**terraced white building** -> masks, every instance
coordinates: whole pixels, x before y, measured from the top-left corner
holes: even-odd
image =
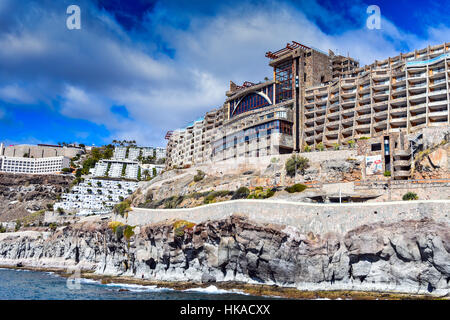
[[[129,196],[138,188],[138,182],[120,181],[101,179],[87,179],[71,189],[71,192],[62,194],[61,201],[54,204],[54,208],[55,212],[59,207],[66,212],[76,213],[80,215],[99,214],[110,213],[114,206],[115,205]]]

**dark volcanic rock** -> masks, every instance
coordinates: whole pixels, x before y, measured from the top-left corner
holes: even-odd
[[[406,221],[390,224],[379,223],[361,226],[341,235],[332,233],[320,234],[302,234],[295,227],[255,223],[242,216],[235,215],[225,219],[201,223],[181,234],[174,231],[172,222],[167,222],[141,227],[128,243],[123,239],[119,241],[106,224],[72,225],[54,233],[46,239],[22,236],[18,238],[3,238],[0,242],[0,264],[9,261],[31,265],[41,265],[53,260],[55,264],[76,264],[104,275],[124,275],[144,279],[168,281],[192,281],[203,282],[238,281],[296,287],[300,289],[389,291],[419,293],[448,294],[450,290],[450,229],[448,225],[430,220]],[[44,261],[38,257],[52,258]]]

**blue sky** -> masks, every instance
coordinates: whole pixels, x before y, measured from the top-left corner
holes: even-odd
[[[292,40],[324,50],[331,49],[341,54],[350,54],[364,64],[418,48],[450,41],[450,3],[433,1],[333,1],[329,0],[289,1],[194,1],[42,0],[0,0],[0,140],[9,143],[44,143],[73,142],[101,145],[116,139],[133,139],[143,145],[165,146],[165,131],[183,126],[202,115],[205,111],[222,105],[230,79],[239,84],[246,80],[257,82],[272,75],[264,52],[277,50]],[[67,30],[66,25],[66,7],[76,3],[81,9],[81,30]],[[367,6],[374,4],[380,7],[382,19],[380,30],[370,30],[366,28]]]

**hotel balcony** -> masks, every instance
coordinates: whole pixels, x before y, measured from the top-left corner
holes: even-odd
[[[408,75],[408,79],[414,79],[425,78],[426,76],[426,72],[420,72],[416,73],[411,73]]]
[[[387,71],[382,72],[378,71],[376,71],[372,73],[372,78],[377,79],[378,81],[382,80],[387,79],[390,77],[389,73],[385,72]]]
[[[346,127],[342,127],[341,129],[341,133],[347,135],[352,134],[354,128],[353,126],[350,126]]]
[[[354,87],[356,82],[355,80],[344,80],[346,81],[341,81],[341,87],[343,88],[347,88]]]
[[[341,105],[342,106],[346,105],[345,106],[355,105],[355,101],[356,101],[353,97],[353,99],[342,100]]]
[[[385,119],[387,118],[387,114],[388,112],[387,107],[386,109],[378,111],[379,110],[374,110],[374,116],[375,120],[381,119]]]
[[[372,114],[370,113],[366,114],[358,115],[357,113],[356,118],[358,120],[363,120],[368,119],[369,121],[372,117]]]
[[[448,110],[444,110],[440,109],[441,110],[429,110],[428,115],[430,122],[446,122],[449,114]]]
[[[380,122],[375,122],[373,126],[376,128],[386,128],[387,126],[387,118],[386,120],[378,121]]]
[[[411,105],[409,109],[412,113],[412,111],[417,112],[421,112],[426,110],[426,103],[422,103],[422,104]]]
[[[305,119],[310,120],[308,119],[313,119],[315,114],[315,111],[313,110],[306,110],[304,114],[305,118]]]
[[[334,132],[326,132],[325,134],[325,138],[328,140],[337,140],[339,136],[339,130],[335,130]]]
[[[445,97],[446,98],[448,93],[447,90],[435,90],[431,91],[431,89],[428,93],[429,98],[430,97],[433,97],[434,99],[443,98]]]
[[[343,90],[341,91],[341,95],[343,98],[344,100],[344,98],[355,97],[356,93],[356,89],[352,89],[354,90]]]
[[[427,95],[426,93],[414,94],[411,93],[408,98],[408,100],[415,103],[416,104],[423,102],[425,102]]]
[[[363,123],[359,123],[357,122],[354,127],[356,130],[360,130],[369,129],[370,132],[370,122]]]
[[[360,113],[371,112],[371,104],[364,104],[366,105],[361,105],[356,107],[356,111]]]
[[[404,116],[395,117],[391,117],[391,119],[389,121],[391,124],[398,125],[405,123],[406,125],[406,112],[405,110]],[[392,116],[392,113],[391,114]]]
[[[403,75],[402,77],[396,78],[394,79],[392,84],[394,85],[392,86],[398,86],[407,84],[406,83],[406,77]]]
[[[340,122],[340,118],[339,117],[335,118],[334,117],[332,118],[327,118],[327,125],[331,125],[338,124]]]
[[[374,89],[372,95],[375,97],[383,97],[388,95],[389,94],[389,90],[380,91],[376,91]]]
[[[323,124],[325,120],[325,115],[321,115],[323,116],[319,116],[315,118],[315,121],[316,125],[319,124]]]
[[[324,125],[322,124],[323,125],[319,125],[314,128],[314,130],[316,133],[323,132],[324,128]]]
[[[441,67],[435,69],[429,70],[431,71],[430,78],[432,78],[436,77],[440,75],[444,75],[445,77],[445,68],[443,64]]]
[[[390,82],[388,79],[387,81],[383,81],[379,82],[375,81],[373,83],[373,88],[376,88],[378,90],[387,89],[389,87],[390,83]]]
[[[409,120],[412,122],[419,124],[421,124],[417,122],[422,122],[419,120],[423,120],[424,123],[426,120],[426,112],[423,112],[423,113],[412,115],[410,115]]]
[[[430,102],[428,102],[428,106],[430,107],[434,107],[441,106],[441,107],[446,106],[448,105],[448,101],[447,99],[443,99],[441,100],[430,100]]]

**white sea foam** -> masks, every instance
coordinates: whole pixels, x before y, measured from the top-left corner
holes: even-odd
[[[147,285],[149,286],[143,285],[132,284],[114,283],[110,283],[105,285],[108,287],[117,288],[121,289],[125,289],[130,291],[133,292],[157,292],[168,291],[172,291],[174,290],[170,288],[158,287],[155,285]]]
[[[236,289],[229,290],[221,289],[220,289],[213,285],[210,286],[205,288],[193,288],[184,290],[182,291],[189,292],[194,292],[212,294],[226,294],[231,293],[245,295],[249,295],[245,293]]]

